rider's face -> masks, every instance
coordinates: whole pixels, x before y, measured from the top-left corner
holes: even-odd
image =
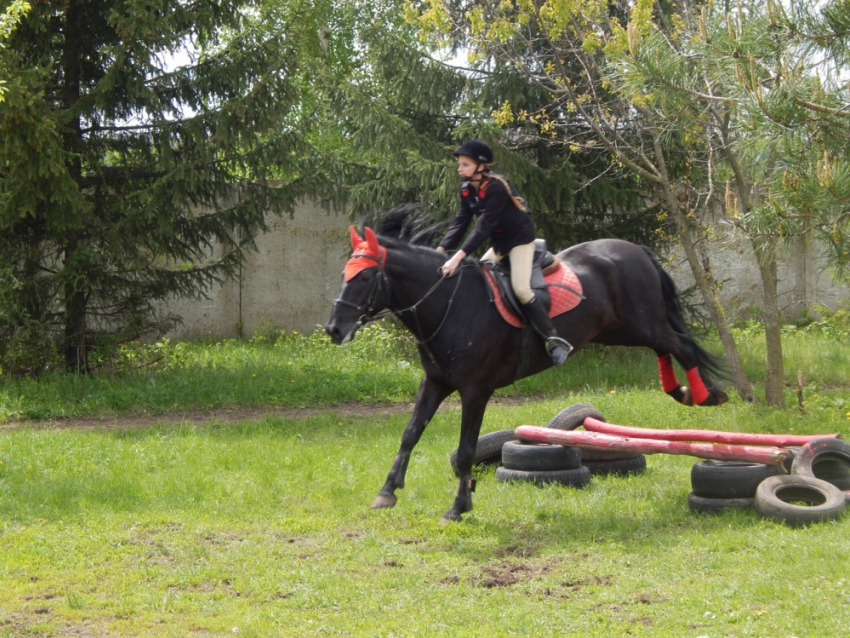
[[[464,179],[471,179],[476,174],[479,164],[471,157],[463,155],[457,155],[457,162],[458,166],[457,168],[459,176]]]

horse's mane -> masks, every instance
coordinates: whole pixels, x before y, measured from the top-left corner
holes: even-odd
[[[379,223],[378,234],[395,238],[417,246],[434,247],[437,241],[442,238],[442,233],[447,222],[434,222],[430,214],[426,212],[420,204],[405,204],[394,208],[384,214]]]
[[[418,204],[405,204],[389,210],[381,219],[377,231],[382,244],[390,248],[407,251],[429,256],[439,256],[445,260],[445,255],[431,248],[441,237],[447,222],[434,222],[428,214],[422,211],[422,206]]]
[[[381,244],[387,248],[418,254],[430,257],[441,256],[443,260],[447,259],[446,255],[426,246],[415,245],[405,240],[391,236],[380,234],[378,236]]]

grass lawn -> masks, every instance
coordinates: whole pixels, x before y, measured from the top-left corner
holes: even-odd
[[[184,357],[186,385],[208,388],[203,400],[192,403],[192,390],[173,388],[179,367],[84,380],[7,381],[2,387],[8,423],[0,429],[0,637],[41,636],[552,636],[842,636],[850,626],[848,575],[850,517],[797,530],[762,519],[752,511],[697,516],[687,507],[692,457],[650,455],[646,474],[624,478],[594,478],[586,489],[497,483],[492,469],[481,469],[473,509],[460,524],[439,525],[457,487],[447,460],[457,440],[459,410],[451,403],[437,414],[414,453],[405,487],[394,510],[368,510],[390,467],[408,416],[404,411],[357,412],[330,407],[295,418],[274,414],[276,407],[325,406],[324,394],[343,387],[343,400],[378,404],[410,401],[417,377],[391,349],[334,356],[321,350],[302,358],[233,343],[201,365],[194,345]],[[562,408],[579,401],[596,405],[611,422],[646,427],[706,428],[755,432],[850,433],[850,383],[842,376],[850,348],[809,343],[791,348],[790,375],[814,361],[822,367],[819,380],[805,372],[805,409],[772,410],[736,400],[717,409],[684,408],[657,389],[653,356],[603,349],[503,393],[511,398],[490,407],[483,432],[546,422]],[[178,411],[230,405],[268,406],[268,417],[194,425],[181,419]],[[45,424],[13,424],[10,416],[26,416],[27,397],[46,416],[94,415],[103,418],[98,426],[60,428]],[[313,384],[326,386],[287,395],[280,388],[309,360]],[[250,384],[265,373],[281,401],[267,401]],[[160,423],[119,425],[122,414],[158,413]],[[109,403],[122,389],[134,400],[122,406]],[[359,364],[366,379],[343,380]],[[239,389],[233,380],[257,373]]]

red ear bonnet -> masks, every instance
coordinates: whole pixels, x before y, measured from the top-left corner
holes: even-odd
[[[353,254],[346,264],[344,271],[344,280],[347,282],[364,269],[378,266],[383,267],[386,261],[386,249],[381,246],[375,233],[368,227],[364,228],[365,239],[359,237],[354,227],[350,226],[350,232],[353,250]]]
[[[365,227],[364,232],[367,242],[368,246],[369,254],[381,257],[380,256],[380,246],[377,238],[373,230],[369,227]]]

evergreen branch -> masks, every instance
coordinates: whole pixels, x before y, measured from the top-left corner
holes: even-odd
[[[80,133],[85,135],[94,133],[105,132],[109,133],[114,132],[125,132],[146,131],[174,129],[185,123],[192,121],[195,118],[184,120],[165,120],[157,122],[152,122],[148,124],[115,126],[106,126],[98,124],[80,129]]]
[[[647,67],[639,62],[637,58],[633,58],[635,65],[645,72],[655,81],[677,91],[686,93],[688,95],[697,99],[709,102],[738,104],[742,103],[740,99],[732,97],[725,97],[699,91],[679,85],[668,79],[661,74],[655,74]]]
[[[850,119],[850,104],[846,104],[838,108],[832,108],[806,100],[798,96],[794,96],[795,103],[803,107],[815,112],[827,115]]]

